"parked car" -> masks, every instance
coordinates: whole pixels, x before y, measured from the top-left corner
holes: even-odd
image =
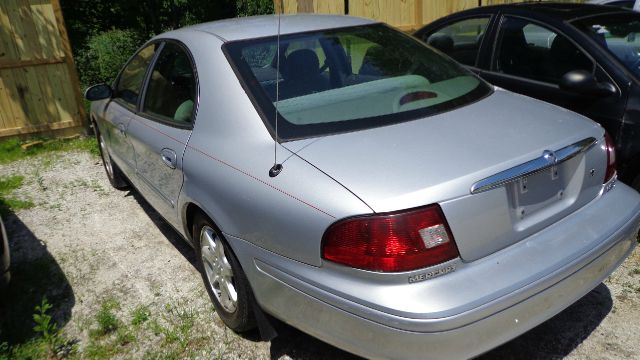
[[[0,218],[0,288],[7,286],[10,280],[10,254],[9,249],[8,238],[1,216]]]
[[[627,8],[636,11],[640,11],[640,1],[636,0],[589,0],[585,2],[588,4],[603,5],[615,6]]]
[[[86,92],[107,176],[117,189],[130,184],[194,247],[202,279],[221,319],[233,330],[270,329],[266,313],[342,349],[370,358],[458,358],[478,355],[529,330],[569,306],[604,280],[634,249],[640,221],[640,194],[616,180],[614,147],[601,126],[580,115],[494,87],[412,37],[372,20],[339,16],[299,15],[282,17],[280,37],[277,16],[223,20],[189,27],[155,36],[130,59],[112,85],[96,85]]]
[[[621,180],[640,190],[640,60],[640,31],[640,14],[620,8],[598,5],[532,3],[482,7],[460,12],[435,21],[416,32],[416,36],[463,64],[494,85],[564,107],[582,114],[600,123],[614,139],[618,157],[619,175]]]

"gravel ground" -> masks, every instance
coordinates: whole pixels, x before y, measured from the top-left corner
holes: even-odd
[[[25,175],[25,184],[12,195],[33,201],[34,208],[19,211],[5,219],[11,242],[14,270],[14,287],[21,278],[20,272],[45,258],[46,285],[28,287],[29,297],[38,298],[45,295],[54,300],[53,316],[63,329],[64,337],[76,344],[75,356],[86,358],[186,358],[263,359],[353,359],[357,358],[325,344],[289,327],[280,326],[280,336],[269,342],[260,341],[256,333],[240,336],[226,329],[213,310],[195,266],[192,250],[179,237],[135,191],[118,191],[111,188],[98,158],[83,152],[49,154],[0,166],[0,175]],[[518,338],[484,355],[482,359],[505,358],[545,359],[552,358],[585,359],[617,359],[640,358],[640,347],[636,336],[640,330],[640,255],[638,249],[609,279],[564,312]],[[101,333],[101,310],[108,309],[116,318],[117,331]],[[9,312],[19,304],[5,304],[5,311]]]

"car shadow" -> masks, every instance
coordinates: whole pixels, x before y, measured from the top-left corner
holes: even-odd
[[[45,297],[52,308],[47,312],[56,324],[58,328],[62,328],[70,319],[75,302],[74,292],[66,276],[56,260],[49,252],[45,243],[34,235],[15,213],[6,210],[2,215],[9,240],[11,263],[11,280],[7,288],[0,290],[0,345],[4,342],[10,347],[27,343],[37,335],[33,329],[35,324],[33,319],[34,309]]]
[[[575,303],[557,315],[533,329],[513,340],[477,358],[482,360],[497,359],[539,359],[562,358],[568,355],[586,339],[598,326],[611,311],[613,306],[611,294],[607,286],[602,283]]]
[[[193,267],[197,269],[195,253],[193,248],[185,242],[181,235],[168,223],[164,219],[140,194],[136,189],[130,188],[125,196],[132,196],[138,203],[145,213],[159,230],[167,239]]]

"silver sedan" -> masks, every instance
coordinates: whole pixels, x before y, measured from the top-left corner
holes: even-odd
[[[569,111],[491,86],[438,52],[385,25],[353,17],[298,15],[279,18],[270,16],[212,22],[165,33],[150,40],[130,59],[112,85],[97,85],[87,90],[86,97],[93,101],[91,115],[108,178],[116,189],[131,185],[194,247],[204,283],[221,319],[238,333],[259,326],[265,335],[270,331],[268,314],[334,345],[368,358],[458,358],[478,355],[527,331],[566,308],[604,280],[634,249],[640,221],[640,194],[616,180],[615,153],[607,134],[598,124]]]

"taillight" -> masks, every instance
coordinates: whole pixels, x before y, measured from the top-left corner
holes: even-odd
[[[414,270],[438,264],[458,257],[459,253],[448,225],[438,204],[424,207],[400,212],[372,215],[346,219],[335,223],[328,228],[324,235],[322,243],[322,255],[324,259],[341,264],[360,269],[383,272],[397,272]]]
[[[604,139],[605,137],[605,147],[607,155],[607,163],[606,172],[604,180],[604,184],[608,182],[616,175],[616,164],[615,145],[612,139],[605,130]]]

